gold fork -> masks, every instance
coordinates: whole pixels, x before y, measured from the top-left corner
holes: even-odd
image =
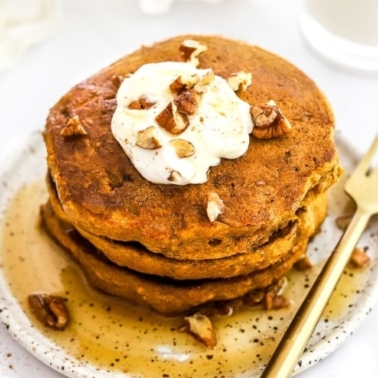
[[[378,167],[373,170],[371,168],[371,162],[378,149],[378,134],[369,150],[360,162],[346,183],[344,189],[356,202],[357,208],[351,222],[336,247],[327,261],[279,344],[260,378],[286,378],[292,375],[293,370],[304,350],[336,285],[348,262],[355,247],[371,216],[378,213]]]

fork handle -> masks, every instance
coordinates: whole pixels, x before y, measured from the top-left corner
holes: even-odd
[[[350,224],[327,261],[295,316],[275,351],[260,378],[285,378],[290,377],[296,364],[300,358],[328,302],[330,297],[346,266],[356,245],[370,218],[371,214],[361,208],[357,208]]]

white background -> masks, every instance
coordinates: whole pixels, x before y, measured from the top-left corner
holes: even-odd
[[[6,156],[34,130],[42,130],[48,110],[70,87],[143,44],[149,44],[179,34],[187,33],[218,34],[250,42],[287,58],[313,78],[328,97],[336,115],[338,132],[348,141],[358,153],[363,153],[378,130],[378,79],[341,70],[320,59],[306,43],[302,37],[298,22],[302,6],[299,0],[225,0],[216,5],[199,2],[176,2],[168,14],[157,17],[148,16],[141,13],[135,0],[64,0],[62,4],[64,19],[57,32],[47,40],[31,49],[7,72],[0,76],[0,164],[6,163]],[[300,374],[300,378],[318,378],[355,377],[374,378],[378,377],[378,310],[377,306],[348,341],[329,357],[310,369]],[[16,344],[3,327],[0,327],[0,377],[5,378],[57,378],[63,376],[46,367]]]

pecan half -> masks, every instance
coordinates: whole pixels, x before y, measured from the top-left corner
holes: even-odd
[[[183,56],[184,60],[192,64],[196,67],[200,64],[199,63],[198,56],[202,53],[207,50],[207,46],[203,45],[201,45],[198,41],[192,40],[184,40],[180,46],[179,49]]]
[[[144,130],[138,131],[137,135],[136,144],[137,145],[142,148],[149,149],[157,149],[161,147],[162,146],[160,142],[157,137],[157,131],[155,127],[154,126],[150,126]]]
[[[165,109],[161,112],[155,117],[156,122],[162,127],[173,134],[179,134],[183,132],[189,125],[189,120],[186,114],[178,112],[177,106],[174,102],[170,102]]]
[[[194,155],[195,151],[195,149],[192,143],[183,139],[171,139],[169,143],[175,150],[176,153],[179,158],[185,158]]]
[[[254,125],[252,135],[259,139],[269,139],[281,136],[289,132],[292,127],[288,121],[277,106],[274,101],[270,101],[266,104],[260,105],[251,105],[250,111]]]
[[[216,334],[210,319],[206,316],[200,313],[195,313],[194,315],[188,316],[184,318],[184,325],[178,329],[182,332],[188,332],[194,336],[194,338],[202,343],[208,348],[212,349],[216,346],[217,342]]]
[[[208,218],[209,218],[210,222],[213,222],[218,219],[219,216],[223,213],[224,209],[224,205],[223,201],[216,192],[212,192],[208,194],[206,210]]]
[[[79,116],[75,116],[69,119],[65,126],[60,130],[60,134],[64,137],[81,136],[87,135],[86,131],[81,123]]]
[[[32,312],[41,323],[50,328],[58,330],[63,330],[67,325],[69,321],[69,314],[67,309],[63,298],[58,296],[51,295],[47,293],[33,293],[28,296],[28,300],[29,306]]]
[[[145,110],[150,108],[156,104],[156,102],[152,100],[147,96],[141,96],[140,98],[129,103],[128,108],[130,109],[141,110]]]

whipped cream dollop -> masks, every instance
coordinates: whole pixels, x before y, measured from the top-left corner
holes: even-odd
[[[203,183],[207,181],[209,168],[219,164],[221,158],[232,159],[240,157],[248,150],[249,136],[253,128],[249,104],[239,98],[225,79],[213,74],[212,69],[198,69],[191,64],[182,62],[163,62],[142,65],[133,75],[124,79],[117,93],[117,107],[112,119],[111,128],[113,134],[135,167],[145,179],[153,183],[182,185]]]

